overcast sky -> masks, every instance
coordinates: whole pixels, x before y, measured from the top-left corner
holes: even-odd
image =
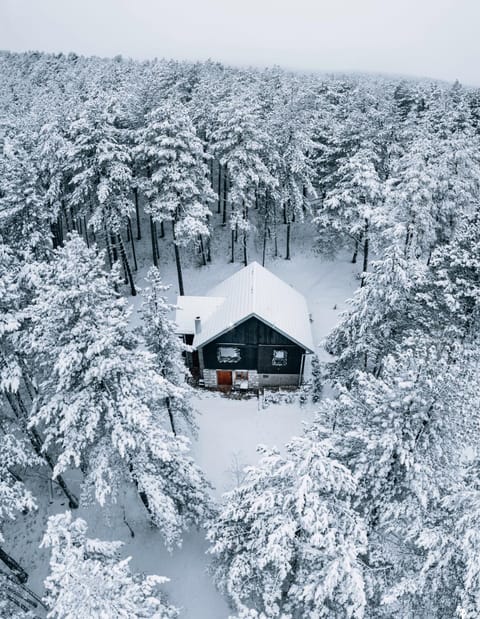
[[[467,84],[480,85],[480,0],[0,0],[0,49],[58,51],[111,56],[118,54],[140,58],[162,57],[197,60],[210,58],[232,64],[262,66],[276,64],[289,68],[308,70],[351,70],[427,76],[451,81],[458,79]]]

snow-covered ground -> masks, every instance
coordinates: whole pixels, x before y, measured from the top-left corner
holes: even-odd
[[[182,548],[170,554],[164,548],[158,531],[150,526],[143,507],[135,496],[126,496],[116,506],[101,510],[95,505],[79,508],[78,515],[85,518],[89,525],[89,536],[107,539],[119,539],[125,542],[124,554],[133,556],[132,565],[136,570],[164,575],[172,580],[166,585],[173,603],[182,609],[182,617],[190,619],[226,619],[229,614],[227,605],[215,589],[207,573],[208,559],[203,531],[192,531],[185,536]],[[219,499],[222,493],[235,485],[241,479],[243,467],[257,461],[256,445],[265,444],[281,448],[293,436],[302,432],[302,424],[311,420],[315,411],[309,406],[301,406],[297,403],[273,404],[264,409],[256,397],[233,399],[214,393],[198,391],[194,404],[199,413],[198,419],[199,431],[198,438],[192,442],[192,450],[196,460],[212,484],[214,496]],[[305,295],[311,312],[314,343],[318,346],[336,323],[347,298],[351,296],[358,283],[354,276],[359,267],[350,263],[347,256],[332,262],[326,261],[319,256],[300,253],[301,238],[297,238],[292,261],[269,259],[265,266]],[[48,514],[67,509],[62,497],[58,497],[50,504],[42,504],[37,514],[25,518],[25,532],[22,537],[9,540],[13,556],[19,557],[30,573],[29,586],[38,593],[42,593],[42,582],[48,571],[48,553],[38,547]],[[186,294],[202,294],[243,266],[239,263],[231,264],[223,251],[214,256],[214,262],[206,267],[188,266],[183,270]],[[175,263],[163,260],[159,267],[165,283],[172,285],[168,295],[174,303],[177,291]],[[149,265],[147,244],[145,245],[137,280],[141,288],[145,284],[143,280]],[[141,297],[132,300],[136,310],[140,305]],[[253,247],[250,260],[259,259]],[[131,536],[128,526],[134,531],[135,537]],[[10,530],[23,530],[21,525]],[[139,321],[135,311],[133,322]]]

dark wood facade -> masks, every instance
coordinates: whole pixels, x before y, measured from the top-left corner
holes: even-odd
[[[256,318],[252,317],[237,325],[204,346],[202,352],[204,369],[233,370],[255,370],[260,374],[277,374],[300,375],[302,370],[302,360],[305,350],[271,327]],[[224,352],[230,353],[222,358]]]

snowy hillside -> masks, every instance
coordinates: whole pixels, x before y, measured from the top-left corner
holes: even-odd
[[[306,75],[274,70],[235,69],[211,62],[144,61],[0,51],[0,520],[0,617],[203,619],[356,619],[480,617],[479,467],[480,285],[480,93],[463,85],[383,77]],[[183,332],[173,323],[176,297],[205,298],[216,311],[203,318],[195,303]]]

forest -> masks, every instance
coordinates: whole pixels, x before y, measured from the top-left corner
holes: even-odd
[[[76,515],[83,504],[121,505],[127,492],[169,551],[180,546],[187,532],[198,529],[208,545],[209,576],[237,619],[450,618],[475,619],[480,616],[480,309],[480,90],[455,83],[359,74],[313,74],[228,67],[216,62],[139,61],[58,54],[0,52],[0,616],[15,619],[50,617],[78,619],[117,617],[170,619],[183,614],[164,587],[169,574],[151,575],[135,571],[120,550],[123,542],[90,537],[88,521]],[[299,396],[315,410],[314,420],[285,445],[259,447],[259,462],[250,465],[219,501],[190,449],[197,432],[196,395],[182,360],[186,349],[176,333],[162,268],[173,263],[179,295],[190,294],[184,275],[186,266],[202,271],[224,263],[247,265],[254,254],[265,265],[289,262],[310,251],[319,264],[341,258],[357,268],[356,290],[313,361],[311,377]],[[28,558],[16,553],[16,538],[51,497],[52,487],[68,509],[58,510],[42,523],[41,544],[51,558],[43,592],[30,589]]]

